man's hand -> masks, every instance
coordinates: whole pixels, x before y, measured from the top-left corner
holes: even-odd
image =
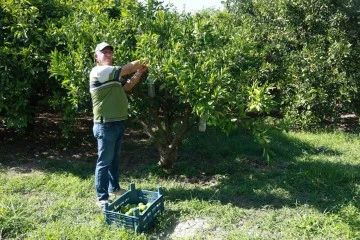
[[[141,80],[143,75],[147,75],[148,67],[144,65],[141,65],[141,66],[130,79],[129,78],[123,87],[123,88],[125,91],[129,91]]]
[[[134,60],[136,61],[133,61],[123,66],[121,72],[120,71],[120,76],[125,76],[129,74],[131,74],[137,71],[145,66],[146,65],[141,64],[139,60]]]
[[[137,70],[137,73],[142,74],[147,71],[148,71],[148,67],[145,65],[141,65],[141,68]]]

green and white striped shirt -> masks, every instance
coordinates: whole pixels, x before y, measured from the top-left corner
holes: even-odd
[[[125,92],[120,81],[120,77],[121,67],[117,66],[95,66],[90,73],[90,82],[89,82],[93,108],[94,122],[109,122],[125,120],[128,118],[128,100]]]

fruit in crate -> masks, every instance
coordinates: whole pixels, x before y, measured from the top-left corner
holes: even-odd
[[[145,204],[141,202],[137,204],[129,204],[125,206],[121,207],[120,211],[119,212],[128,216],[134,216],[134,211],[137,207],[139,209],[139,213],[142,214],[146,211],[146,210],[151,204],[150,202],[146,204]]]
[[[144,203],[140,202],[138,205],[138,207],[141,212],[145,211],[147,207]]]

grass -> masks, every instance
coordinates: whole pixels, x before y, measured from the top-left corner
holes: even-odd
[[[165,210],[156,223],[155,227],[142,234],[135,234],[131,231],[106,224],[102,213],[95,207],[94,178],[94,162],[66,157],[56,160],[49,158],[41,158],[35,162],[22,160],[18,165],[12,165],[0,157],[0,239],[168,239],[172,237],[176,239],[360,239],[360,140],[358,134],[338,132],[330,133],[312,133],[304,132],[272,133],[272,148],[275,154],[270,163],[261,159],[261,147],[256,144],[247,132],[240,130],[227,136],[212,127],[204,133],[191,132],[185,140],[178,160],[171,173],[163,171],[156,166],[155,154],[146,155],[144,151],[139,158],[131,158],[130,143],[124,146],[124,163],[122,167],[121,185],[127,187],[130,182],[135,182],[137,188],[156,191],[158,185],[163,186],[165,197]],[[194,219],[201,219],[207,222],[207,229],[198,229],[191,235],[186,235],[190,228],[184,230],[183,235],[174,235],[177,224]],[[144,141],[136,149],[152,149],[151,143]]]

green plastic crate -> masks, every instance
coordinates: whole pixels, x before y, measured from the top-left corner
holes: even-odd
[[[135,189],[135,183],[130,183],[130,189],[113,202],[110,204],[106,204],[104,211],[105,217],[105,221],[109,224],[115,224],[120,227],[124,227],[128,229],[134,230],[135,232],[140,233],[150,228],[153,224],[155,219],[164,209],[164,205],[163,192],[161,187],[158,187],[158,192],[143,190]],[[129,204],[138,204],[139,202],[148,203],[150,202],[152,204],[140,215],[139,210],[137,207],[134,211],[134,216],[129,216],[121,213],[116,210]]]

